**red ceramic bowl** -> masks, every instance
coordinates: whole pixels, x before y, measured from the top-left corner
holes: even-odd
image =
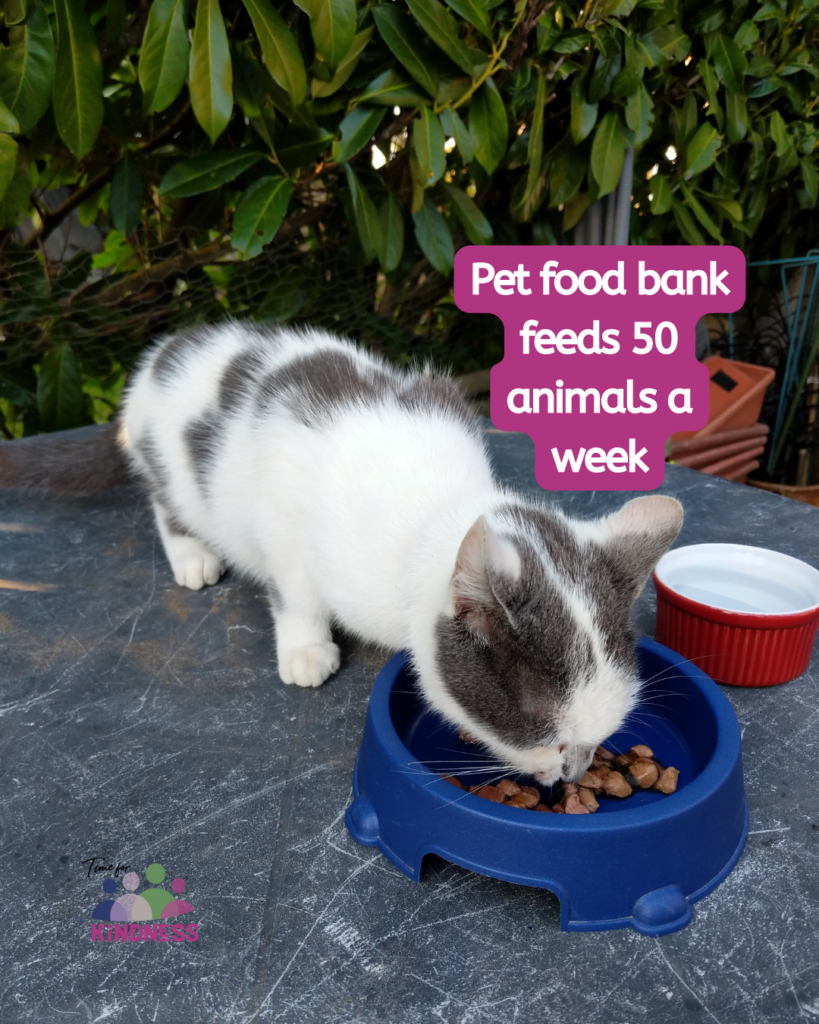
[[[786,682],[806,671],[819,625],[819,572],[800,560],[763,548],[729,544],[703,544],[677,548],[667,553],[658,563],[653,577],[657,594],[657,641],[689,659],[717,682],[743,686],[768,686]]]

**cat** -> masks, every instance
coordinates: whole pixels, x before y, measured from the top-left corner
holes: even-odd
[[[234,322],[223,326],[192,329],[167,337],[146,353],[126,389],[117,440],[151,494],[157,526],[177,584],[196,590],[216,583],[228,565],[264,586],[275,624],[278,670],[283,683],[316,688],[339,668],[340,655],[331,633],[332,624],[389,649],[408,649],[425,700],[450,723],[464,730],[510,768],[535,777],[543,786],[581,778],[597,746],[620,727],[635,705],[640,687],[629,609],[682,525],[682,508],[673,498],[654,496],[633,499],[612,515],[592,521],[575,521],[549,506],[500,487],[493,477],[480,423],[451,379],[428,368],[401,370],[346,340],[316,329],[265,328]]]

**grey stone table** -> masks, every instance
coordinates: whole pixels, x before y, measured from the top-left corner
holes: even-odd
[[[549,893],[494,881],[430,857],[420,884],[410,882],[373,849],[355,845],[343,822],[370,686],[386,654],[347,641],[342,671],[318,691],[283,687],[274,670],[270,621],[259,591],[234,577],[196,594],[175,586],[159,545],[147,501],[129,486],[94,500],[28,497],[10,490],[0,497],[0,1022],[198,1022],[312,1024],[541,1024],[650,1024],[819,1021],[819,667],[781,688],[726,691],[741,722],[751,821],[747,851],[725,883],[697,905],[689,928],[656,940],[630,932],[560,933],[557,899]],[[770,546],[819,566],[819,510],[672,466],[663,490],[682,499],[688,514],[680,542],[731,541]],[[122,863],[141,875],[152,861],[186,881],[199,941],[92,942],[92,907],[106,897],[101,884]],[[524,490],[535,491],[532,444],[526,436],[488,434],[500,477]],[[577,515],[597,515],[621,503],[617,494],[556,494],[555,501]],[[653,634],[655,597],[647,591],[635,612],[642,632]],[[92,857],[113,870],[87,874]]]

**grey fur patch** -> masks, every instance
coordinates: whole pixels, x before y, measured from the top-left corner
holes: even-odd
[[[228,413],[234,411],[251,394],[253,386],[261,377],[265,362],[264,354],[254,348],[236,354],[229,362],[223,373],[219,384],[218,403],[222,412]]]
[[[205,488],[209,471],[212,467],[219,449],[221,430],[221,424],[217,416],[211,413],[189,423],[184,430],[184,439],[194,474],[201,488]]]
[[[500,509],[501,514],[519,528],[526,528],[537,536],[559,575],[584,594],[600,631],[606,653],[627,669],[633,662],[635,638],[629,622],[631,607],[645,584],[653,566],[665,549],[661,550],[647,538],[641,539],[637,545],[616,542],[603,546],[594,543],[580,544],[565,520],[546,509],[538,509],[509,504]]]
[[[477,416],[458,386],[451,378],[430,373],[428,374],[414,374],[408,381],[397,397],[399,404],[411,410],[427,414],[443,411],[453,419],[462,423],[472,429],[477,429]]]
[[[210,340],[211,335],[206,328],[198,327],[192,327],[181,330],[166,340],[153,363],[151,372],[156,380],[161,383],[171,383],[174,379],[192,351],[206,347]]]
[[[327,423],[340,408],[357,404],[372,405],[394,401],[397,405],[427,415],[441,411],[457,419],[478,433],[477,418],[455,383],[449,379],[433,373],[397,372],[388,367],[373,366],[358,360],[349,353],[332,349],[324,349],[294,360],[263,378],[257,394],[256,407],[261,414],[275,404],[282,404],[304,425],[314,427]]]
[[[269,579],[266,583],[265,587],[269,605],[273,613],[281,613],[284,609],[284,602],[281,593],[273,580]]]
[[[291,361],[281,368],[267,375],[261,383],[257,396],[257,410],[262,411],[276,403],[283,403],[294,416],[307,426],[316,426],[328,419],[335,407],[363,402],[373,403],[389,390],[390,376],[379,369],[362,374],[359,364],[347,352],[325,349]]]
[[[193,536],[187,528],[175,514],[167,509],[163,506],[165,517],[165,523],[168,530],[172,533],[179,536]]]
[[[168,482],[166,472],[161,459],[158,446],[150,433],[147,432],[134,442],[134,449],[141,459],[144,465],[138,465],[140,474],[145,483],[154,495],[163,495],[167,490]]]
[[[484,636],[476,637],[458,617],[440,616],[436,627],[437,663],[446,689],[469,715],[489,728],[500,740],[522,749],[552,742],[556,736],[556,721],[568,698],[573,682],[589,674],[594,662],[590,641],[578,628],[558,590],[545,575],[539,557],[526,541],[516,540],[521,559],[521,575],[516,583],[501,575],[490,577],[495,603],[486,609]]]

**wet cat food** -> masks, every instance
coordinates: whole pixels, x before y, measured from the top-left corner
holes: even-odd
[[[539,790],[530,786],[522,786],[506,777],[496,783],[469,787],[469,792],[488,800],[520,808],[552,813],[587,814],[596,812],[599,807],[598,796],[626,799],[639,789],[653,789],[668,795],[676,791],[680,771],[671,766],[666,767],[656,760],[650,746],[639,744],[634,746],[625,754],[614,754],[601,746],[597,748],[591,765],[579,782],[564,784],[560,798],[551,807],[542,801]],[[445,776],[444,780],[465,791],[465,785],[453,776]]]

